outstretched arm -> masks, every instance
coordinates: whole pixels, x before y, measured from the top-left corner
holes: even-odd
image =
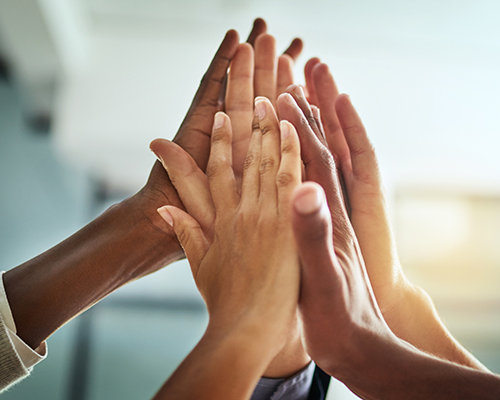
[[[500,376],[462,366],[428,355],[396,337],[386,324],[374,298],[358,245],[344,208],[338,207],[342,202],[339,191],[337,196],[329,199],[327,204],[325,194],[321,187],[314,183],[306,183],[295,192],[293,200],[294,208],[293,225],[302,265],[301,292],[299,303],[307,349],[319,366],[325,371],[343,382],[355,393],[363,399],[377,400],[422,399],[450,400],[461,399],[496,399],[500,397]],[[333,224],[329,208],[336,212]]]
[[[36,348],[59,327],[123,284],[155,271],[182,257],[183,253],[171,228],[157,215],[156,210],[162,204],[182,205],[161,164],[157,161],[145,187],[134,196],[111,208],[98,218],[63,242],[39,256],[11,270],[4,274],[4,284],[19,336],[32,348]],[[238,45],[238,34],[234,31],[228,31],[204,78],[175,140],[187,149],[200,165],[206,164],[210,139],[203,132],[209,135],[223,79]]]

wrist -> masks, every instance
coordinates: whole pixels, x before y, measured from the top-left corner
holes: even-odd
[[[119,287],[135,279],[152,272],[181,257],[182,253],[173,235],[156,227],[152,221],[153,216],[149,216],[147,209],[137,196],[113,206],[96,219],[67,239],[35,258],[5,273],[4,277],[5,289],[19,335],[31,348],[36,348],[62,325]]]
[[[129,233],[134,243],[132,250],[129,250],[131,256],[137,260],[129,263],[127,270],[131,275],[131,279],[136,279],[147,274],[155,271],[169,264],[185,257],[184,253],[171,226],[166,223],[157,212],[158,207],[172,204],[159,196],[154,196],[143,189],[133,196],[117,204],[107,211],[121,215],[129,227]],[[139,259],[143,259],[144,263],[138,263]]]
[[[283,338],[272,325],[260,318],[242,317],[232,319],[213,317],[211,315],[204,337],[216,340],[223,340],[230,338],[247,342],[249,350],[251,348],[259,353],[259,357],[265,360],[264,367],[268,366],[276,355],[281,351],[284,345]],[[263,376],[264,369],[261,373]]]
[[[287,336],[286,342],[284,346],[272,360],[263,375],[265,378],[289,378],[305,368],[312,360],[305,350],[302,341],[301,333],[300,332],[297,321],[295,321]]]

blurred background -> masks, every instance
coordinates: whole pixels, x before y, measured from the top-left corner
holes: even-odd
[[[155,159],[147,146],[154,137],[173,138],[201,78],[226,30],[235,28],[246,38],[255,17],[265,17],[282,51],[296,35],[305,41],[305,50],[296,67],[297,82],[303,82],[301,71],[308,58],[318,56],[330,65],[341,91],[349,93],[365,122],[378,153],[389,198],[403,267],[412,281],[428,290],[448,327],[457,338],[493,371],[500,372],[500,29],[500,2],[491,0],[409,0],[299,1],[223,0],[0,0],[0,265],[5,271],[31,258],[67,237],[114,203],[134,194],[145,182]],[[150,398],[199,339],[207,321],[205,310],[194,286],[186,262],[179,262],[154,275],[121,289],[49,338],[49,358],[36,367],[31,377],[1,396],[6,399],[94,400]],[[339,383],[333,384],[329,399],[355,399]]]

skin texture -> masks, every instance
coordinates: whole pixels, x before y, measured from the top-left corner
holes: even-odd
[[[411,284],[404,275],[398,258],[376,156],[363,125],[348,96],[339,94],[328,67],[317,59],[311,59],[305,69],[309,98],[319,106],[310,105],[301,87],[293,86],[288,88],[289,95],[280,97],[277,107],[281,118],[289,119],[296,127],[301,141],[302,158],[305,166],[306,179],[319,183],[325,190],[334,222],[334,239],[351,234],[345,225],[339,222],[339,210],[348,214],[359,244],[378,305],[391,330],[399,337],[419,348],[438,357],[470,367],[485,370],[487,369],[455,340],[442,323],[428,295],[421,289]],[[338,205],[332,200],[341,196],[343,204]]]
[[[297,189],[293,198],[293,227],[302,265],[301,284],[299,306],[307,350],[317,364],[325,371],[345,383],[351,390],[364,399],[494,399],[500,397],[500,376],[472,369],[437,358],[418,350],[395,336],[386,324],[375,300],[357,241],[344,208],[337,208],[336,218],[331,219],[332,200],[337,206],[343,202],[337,181],[337,196],[326,201],[326,194],[317,183],[306,183]],[[350,235],[335,233],[338,228],[350,230]]]
[[[299,265],[291,227],[291,197],[294,189],[300,184],[301,176],[299,140],[293,126],[287,122],[279,122],[270,101],[264,98],[256,98],[255,126],[246,158],[241,190],[237,187],[236,174],[232,166],[232,125],[228,115],[219,112],[216,116],[212,136],[212,149],[206,173],[194,167],[189,174],[182,176],[188,186],[193,182],[199,189],[204,188],[205,193],[202,197],[185,203],[187,212],[172,206],[161,207],[158,211],[168,224],[172,224],[189,260],[196,284],[207,305],[209,320],[207,331],[198,345],[166,383],[155,398],[182,399],[243,399],[249,397],[259,377],[284,346],[295,318],[299,284]],[[199,209],[210,196],[213,201],[209,204],[214,218],[211,222]],[[175,164],[167,167],[170,174],[176,176]],[[178,187],[182,199],[185,191]]]

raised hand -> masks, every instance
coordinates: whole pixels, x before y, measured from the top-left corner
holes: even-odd
[[[294,86],[288,89],[295,102],[289,97],[280,100],[278,107],[280,117],[288,119],[298,127],[307,178],[322,184],[329,200],[337,195],[337,180],[343,185],[344,204],[350,215],[351,222],[359,242],[373,290],[383,315],[390,327],[397,336],[424,350],[443,358],[475,368],[484,369],[482,365],[453,339],[440,320],[429,297],[424,291],[410,283],[404,275],[398,259],[394,238],[390,224],[388,211],[375,153],[360,119],[347,95],[339,95],[334,81],[326,65],[313,59],[306,66],[306,79],[310,101],[315,101],[319,108],[309,105],[301,88]],[[330,204],[335,226],[336,212]]]
[[[271,103],[267,99],[257,98],[256,103],[256,122],[246,159],[241,191],[237,190],[235,175],[232,166],[232,131],[230,118],[222,112],[216,115],[211,140],[212,144],[206,177],[191,158],[189,168],[178,168],[175,157],[190,157],[175,144],[165,145],[168,171],[186,207],[187,213],[176,207],[168,206],[159,209],[159,213],[174,229],[186,253],[197,285],[206,303],[210,318],[205,338],[223,338],[236,333],[246,335],[247,345],[252,348],[257,341],[259,360],[254,363],[253,358],[243,370],[236,370],[230,365],[203,366],[195,378],[200,384],[178,385],[188,378],[193,378],[190,357],[183,363],[159,394],[176,398],[172,393],[181,393],[178,398],[244,398],[250,393],[258,378],[286,342],[295,316],[299,283],[299,267],[291,226],[291,194],[301,180],[300,151],[297,135],[292,125],[284,121],[279,123]],[[247,376],[243,387],[224,374]],[[189,187],[196,187],[201,196],[190,199]],[[240,348],[232,356],[234,360],[246,352]],[[199,206],[212,210],[207,215],[199,211]],[[193,353],[208,351],[198,347]],[[221,384],[225,379],[229,384]]]
[[[335,229],[323,189],[317,184],[307,182],[297,189],[293,197],[293,226],[302,264],[301,289],[299,304],[306,348],[315,361],[324,371],[340,380],[361,398],[374,400],[423,399],[496,399],[500,394],[500,376],[469,368],[434,357],[421,351],[396,337],[386,324],[374,298],[355,237],[351,235],[332,235]],[[338,208],[334,219],[340,219],[348,226],[348,216],[344,210]],[[339,195],[337,201],[342,202]]]

